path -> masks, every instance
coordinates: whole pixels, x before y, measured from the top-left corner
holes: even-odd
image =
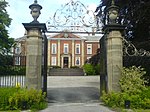
[[[72,77],[66,76],[49,76],[48,79],[48,97],[49,105],[47,109],[40,111],[43,112],[114,112],[107,108],[108,107],[103,106],[99,100],[99,93],[100,81],[99,76],[70,76]]]

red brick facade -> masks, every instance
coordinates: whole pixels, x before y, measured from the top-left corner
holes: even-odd
[[[78,36],[71,33],[61,33],[54,36],[48,36],[48,66],[60,66],[61,68],[65,68],[65,67],[69,68],[73,66],[75,66],[82,67],[85,63],[86,60],[94,55],[99,47],[99,38],[101,37],[92,36]],[[94,39],[92,38],[94,37]]]
[[[81,36],[70,33],[66,32],[68,33],[63,33],[57,34],[53,36],[47,36],[48,40],[48,66],[58,66],[62,68],[69,68],[75,66],[82,67],[88,59],[94,55],[99,47],[99,38],[101,37],[95,36]],[[14,49],[14,64],[19,65],[25,65],[25,60],[22,60],[22,56],[26,57],[26,36],[24,36],[24,37],[16,39],[17,45]]]

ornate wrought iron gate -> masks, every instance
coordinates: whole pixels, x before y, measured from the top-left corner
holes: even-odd
[[[43,32],[44,36],[43,37],[44,46],[43,47],[43,59],[42,74],[43,80],[42,78],[43,84],[42,83],[43,87],[42,85],[43,92],[47,92],[47,51],[48,53],[47,44],[48,44],[46,35],[44,34],[47,33],[62,33],[62,31],[66,31],[66,34],[69,30],[69,33],[87,34],[102,34],[102,28],[103,27],[97,26],[101,24],[97,22],[98,18],[94,13],[93,11],[88,9],[84,4],[79,1],[74,2],[73,0],[72,0],[68,3],[67,3],[64,5],[59,9],[57,9],[52,18],[51,16],[50,19],[46,22],[47,30],[46,32]]]
[[[146,72],[145,76],[144,76],[148,81],[149,82],[148,85],[150,85],[150,74],[149,76],[150,72],[150,68],[149,70],[150,62],[150,52],[143,49],[138,49],[140,50],[136,49],[136,48],[132,43],[124,39],[123,41],[124,45],[123,54],[124,52],[123,59],[123,63],[124,67],[128,67],[133,66],[133,65],[139,67],[137,66],[141,66]]]
[[[101,32],[102,27],[98,25],[100,25],[100,21],[99,21],[97,16],[95,15],[93,11],[88,9],[84,4],[79,1],[74,2],[73,0],[69,1],[71,2],[64,4],[66,5],[62,5],[60,9],[57,9],[53,17],[49,17],[51,18],[46,22],[48,33],[60,33],[64,30],[68,30],[71,33],[79,33],[79,34],[83,33],[90,34],[95,33],[99,34],[103,32]]]
[[[47,93],[47,62],[48,48],[48,43],[47,38],[44,31],[43,32],[43,59],[42,72],[42,82],[43,80],[42,84],[42,88],[43,92]]]

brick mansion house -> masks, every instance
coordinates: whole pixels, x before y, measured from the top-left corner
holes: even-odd
[[[46,23],[47,27],[47,31],[59,31],[59,33],[47,33],[48,45],[48,66],[58,66],[62,68],[69,68],[75,66],[82,67],[85,63],[90,58],[97,53],[97,49],[100,47],[99,42],[99,41],[101,37],[99,34],[97,37],[96,33],[99,29],[98,25],[97,27],[98,22],[97,24],[96,16],[92,10],[90,10],[83,5],[83,3],[79,2],[80,1],[75,2],[72,0],[70,2],[64,5],[64,7],[58,10],[54,13],[53,19],[48,20]],[[17,65],[23,65],[25,64],[25,60],[23,61],[21,57],[22,56],[26,57],[26,39],[27,35],[25,34],[23,37],[16,39],[16,45],[13,50],[14,58],[14,64]],[[87,35],[81,35],[81,33],[78,34],[77,32],[81,32],[80,31]],[[71,31],[75,32],[77,33],[71,33]]]
[[[69,68],[75,66],[82,67],[88,59],[92,57],[96,52],[99,47],[99,42],[100,36],[91,35],[85,36],[83,36],[67,32],[64,31],[64,32],[56,34],[48,35],[47,34],[48,44],[48,66],[58,66],[62,68]],[[26,35],[23,36],[23,37],[16,39],[16,46],[15,46],[13,51],[14,57],[14,64],[17,65],[25,65],[25,60],[22,60],[22,56],[26,57]]]

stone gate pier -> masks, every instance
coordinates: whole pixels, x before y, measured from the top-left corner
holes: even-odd
[[[42,31],[45,31],[46,29],[46,25],[43,23],[39,23],[37,20],[40,14],[40,10],[42,9],[42,5],[41,7],[37,2],[37,0],[35,0],[34,3],[29,6],[29,7],[31,10],[31,14],[34,20],[30,23],[23,23],[24,26],[27,32],[26,47],[27,45],[26,52],[26,85],[29,90],[30,88],[37,89],[42,89],[42,80],[41,76],[42,70],[41,71],[42,63]]]
[[[102,94],[102,91],[109,92],[113,91],[117,92],[120,91],[120,87],[119,82],[121,74],[121,70],[123,66],[123,42],[124,30],[125,26],[121,25],[120,21],[119,20],[119,7],[115,6],[114,1],[115,0],[112,0],[112,2],[111,6],[107,7],[106,11],[105,24],[104,28],[103,29],[105,34],[104,35],[100,40],[101,52],[100,60],[101,64],[100,71],[100,94]]]

